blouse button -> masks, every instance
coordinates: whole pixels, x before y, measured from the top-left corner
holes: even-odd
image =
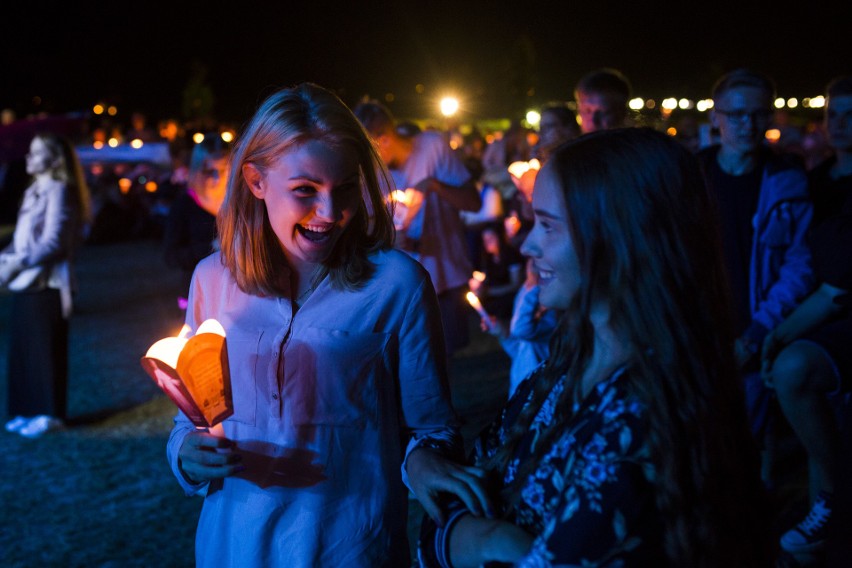
[[[279,397],[277,393],[276,393],[272,395],[272,399],[274,400],[278,400]]]

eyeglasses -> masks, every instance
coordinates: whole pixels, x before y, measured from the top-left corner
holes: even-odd
[[[769,120],[773,114],[772,111],[765,109],[761,109],[753,111],[745,111],[741,110],[735,111],[725,111],[720,109],[716,109],[717,113],[725,116],[731,123],[745,123],[747,117],[752,123],[761,122],[765,122]]]

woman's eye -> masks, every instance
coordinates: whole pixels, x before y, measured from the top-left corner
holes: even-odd
[[[316,191],[314,187],[306,185],[304,185],[293,188],[292,192],[302,195],[313,195]]]

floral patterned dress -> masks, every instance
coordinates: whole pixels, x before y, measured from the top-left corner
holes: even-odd
[[[573,416],[524,485],[518,502],[507,518],[536,537],[531,550],[517,565],[525,567],[574,566],[667,566],[662,544],[662,522],[655,506],[653,482],[654,474],[646,448],[646,408],[627,392],[627,372],[620,370],[596,386],[586,398],[575,406]],[[499,417],[480,437],[475,448],[477,462],[492,455],[505,443],[508,431],[528,402],[535,374],[522,383]],[[565,386],[560,381],[552,390],[508,465],[502,481],[506,486],[513,481],[521,464],[532,457],[531,446],[553,418],[554,405]]]

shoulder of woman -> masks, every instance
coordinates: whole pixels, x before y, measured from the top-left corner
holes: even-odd
[[[205,282],[220,284],[226,281],[232,280],[230,273],[223,263],[220,251],[216,251],[199,261],[195,269],[195,278]]]
[[[392,283],[408,286],[412,285],[416,286],[425,279],[429,278],[428,273],[423,266],[407,254],[397,249],[390,249],[377,251],[371,254],[369,258],[376,268],[374,278],[385,284]]]
[[[45,181],[42,187],[44,192],[48,192],[63,191],[68,187],[66,182],[56,179],[51,178]]]

